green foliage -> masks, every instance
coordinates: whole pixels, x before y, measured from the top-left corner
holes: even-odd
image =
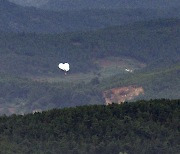
[[[107,106],[102,105],[100,106],[96,105],[92,106],[84,106],[73,108],[67,108],[59,110],[56,109],[40,113],[29,114],[22,116],[13,115],[9,117],[3,116],[0,117],[0,151],[7,153],[83,153],[95,153],[99,154],[120,153],[146,153],[150,154],[155,153],[165,154],[172,153],[179,153],[179,146],[178,142],[180,133],[179,131],[180,109],[180,100],[168,100],[162,99],[160,100],[140,101],[132,103],[125,103],[121,105],[114,104]]]
[[[20,114],[32,112],[35,110],[45,110],[54,108],[58,108],[84,105],[88,103],[89,104],[101,103],[102,105],[103,100],[101,95],[102,95],[100,90],[88,84],[82,83],[62,83],[64,82],[58,83],[54,83],[39,82],[26,79],[19,78],[11,76],[4,75],[0,75],[0,85],[1,89],[0,94],[0,105],[1,115],[4,114],[9,114],[16,113]]]
[[[177,19],[161,19],[136,23],[131,25],[123,26],[118,26],[90,32],[80,32],[57,34],[13,33],[0,33],[0,93],[0,110],[1,114],[24,113],[31,112],[37,109],[45,110],[47,109],[98,103],[103,104],[102,92],[107,89],[117,87],[133,85],[144,87],[145,94],[136,99],[167,98],[172,98],[176,99],[180,97],[178,92],[180,88],[179,69],[179,61],[180,57],[179,53],[180,45],[180,21]],[[63,72],[60,72],[57,66],[59,62],[69,62],[71,67],[70,74],[82,72],[86,73],[93,72],[98,72],[99,66],[94,63],[95,60],[110,57],[121,57],[125,56],[142,61],[148,65],[143,70],[135,71],[131,74],[120,74],[106,79],[98,78],[90,78],[84,82],[80,83],[73,81],[73,83],[48,83],[42,77],[50,77],[65,78]],[[22,79],[23,76],[30,79]],[[33,77],[40,77],[40,81],[39,79]]]
[[[72,72],[87,72],[98,67],[94,63],[94,59],[112,56],[118,57],[125,56],[137,59],[146,63],[150,66],[156,67],[170,63],[176,63],[179,61],[180,37],[180,20],[176,19],[170,19],[168,20],[154,20],[147,22],[142,22],[127,26],[120,26],[105,29],[93,32],[66,33],[62,34],[48,34],[44,35],[36,34],[27,34],[23,33],[19,34],[14,34],[0,33],[0,55],[1,65],[0,72],[25,75],[42,75],[51,76],[55,74],[60,74],[57,66],[59,62],[70,62]]]
[[[179,69],[179,61],[180,57],[179,53],[180,45],[180,21],[177,19],[163,19],[143,22],[139,22],[132,25],[112,27],[96,31],[86,32],[56,34],[14,33],[0,33],[0,85],[1,89],[0,94],[0,108],[1,114],[24,113],[31,112],[37,109],[45,110],[47,109],[98,103],[103,104],[102,92],[107,89],[115,87],[127,86],[132,85],[144,87],[145,94],[136,99],[167,98],[172,98],[176,99],[180,97],[178,92],[180,88]],[[93,62],[100,58],[106,58],[112,56],[119,57],[125,56],[142,61],[147,64],[146,68],[140,71],[135,71],[131,74],[120,74],[106,79],[98,78],[94,75],[95,78],[90,81],[84,79],[85,83],[78,83],[76,80],[71,83],[48,83],[42,80],[33,81],[34,77],[51,77],[56,76],[59,78],[65,78],[63,72],[60,72],[57,66],[59,62],[69,62],[71,67],[70,74],[81,72],[87,73],[93,71],[98,73],[98,66]],[[22,79],[23,76],[32,79]]]
[[[123,75],[125,76],[120,75],[116,75],[103,80],[101,83],[101,88],[104,89],[109,89],[115,87],[121,87],[131,85],[139,86],[143,87],[144,91],[144,95],[140,95],[142,96],[135,98],[138,99],[142,99],[161,98],[167,98],[171,99],[176,98],[176,99],[180,98],[180,93],[178,92],[180,88],[180,77],[179,79],[180,73],[180,64],[178,63],[174,65],[165,64],[167,65],[162,67],[151,69],[153,68],[149,68],[142,71],[138,71],[133,73],[134,74]]]
[[[0,108],[1,114],[9,114],[16,113],[20,114],[32,112],[34,110],[45,110],[55,108],[60,108],[72,106],[76,106],[88,104],[104,104],[104,99],[102,95],[103,91],[116,87],[122,87],[131,85],[138,86],[142,87],[144,90],[144,94],[137,97],[135,100],[141,99],[164,98],[178,99],[180,96],[179,91],[180,87],[179,69],[180,71],[179,65],[175,65],[169,66],[167,64],[168,68],[161,68],[154,70],[139,71],[132,74],[117,75],[100,81],[98,77],[94,78],[89,82],[71,83],[66,82],[52,83],[34,81],[27,79],[18,78],[13,76],[4,75],[0,75],[0,85],[1,89],[0,94]]]

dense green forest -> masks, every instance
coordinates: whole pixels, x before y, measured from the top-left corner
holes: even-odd
[[[84,106],[74,108],[56,109],[51,110],[40,113],[28,114],[23,116],[21,115],[13,115],[9,117],[5,116],[0,116],[0,149],[1,153],[59,153],[72,153],[83,154],[87,153],[108,154],[117,154],[121,152],[131,154],[137,153],[152,154],[167,154],[171,153],[178,154],[180,150],[179,144],[180,130],[179,122],[180,118],[180,100],[168,100],[162,99],[160,100],[140,101],[122,104],[120,105],[114,104],[106,106],[102,105]]]

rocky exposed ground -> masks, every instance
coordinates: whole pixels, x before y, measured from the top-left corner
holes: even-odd
[[[126,101],[131,100],[138,96],[142,94],[144,94],[144,90],[143,87],[127,86],[128,87],[124,87],[114,88],[103,92],[103,96],[105,100],[105,104],[107,105],[109,104],[116,103],[120,104]]]

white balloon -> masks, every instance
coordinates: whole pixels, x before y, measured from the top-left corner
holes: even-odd
[[[125,71],[132,73],[133,71],[134,70],[128,69],[126,67]]]
[[[60,69],[67,72],[68,71],[70,70],[70,67],[68,63],[63,63],[65,64],[61,63],[58,65],[59,69]]]

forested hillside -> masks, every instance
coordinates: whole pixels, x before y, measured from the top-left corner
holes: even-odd
[[[173,65],[171,66],[166,66],[169,68],[159,69],[155,70],[143,71],[131,74],[121,74],[108,78],[99,81],[98,78],[94,78],[86,83],[84,81],[70,82],[58,82],[48,83],[48,81],[35,81],[14,77],[15,76],[0,75],[0,85],[1,89],[0,94],[0,114],[14,114],[12,113],[22,114],[32,112],[36,110],[46,110],[54,108],[60,108],[72,106],[91,104],[104,104],[103,91],[116,87],[122,87],[131,85],[136,86],[141,86],[144,90],[144,94],[137,97],[136,100],[140,99],[163,98],[180,98],[180,92],[179,94],[180,84],[180,78],[179,65]],[[126,92],[123,93],[126,94]]]
[[[122,26],[118,26],[104,29],[93,32],[86,32],[55,34],[48,34],[44,35],[31,33],[32,34],[21,33],[17,34],[13,33],[0,33],[0,51],[1,55],[0,60],[1,65],[0,72],[12,74],[31,75],[46,75],[60,74],[57,66],[59,62],[69,62],[72,67],[71,72],[87,72],[98,67],[94,62],[97,59],[103,58],[111,56],[120,57],[125,56],[133,58],[145,63],[150,67],[151,65],[155,68],[161,65],[168,64],[166,65],[177,63],[180,59],[179,51],[180,47],[180,19],[168,19],[166,20],[155,20]]]
[[[140,71],[138,71],[135,73],[124,76],[120,74],[104,79],[101,83],[101,88],[104,89],[109,89],[115,87],[122,87],[130,85],[133,85],[137,87],[143,87],[144,93],[144,94],[136,98],[136,100],[146,99],[157,98],[167,98],[171,99],[176,98],[180,98],[180,92],[179,94],[180,84],[180,78],[179,80],[180,72],[180,63],[178,63],[174,65],[170,65],[166,64],[166,66],[157,68],[155,69],[149,68],[151,69]]]
[[[46,110],[54,108],[60,108],[73,106],[77,106],[91,104],[103,104],[102,91],[101,93],[100,89],[90,84],[85,84],[84,82],[80,83],[65,83],[61,82],[57,83],[50,83],[34,81],[26,79],[18,78],[11,75],[12,76],[4,75],[0,75],[0,85],[1,89],[0,94],[0,115],[4,114],[9,115],[15,113],[19,114],[30,113],[36,110]]]
[[[175,9],[167,11],[168,10],[159,10],[147,9],[139,8],[141,9],[131,8],[124,8],[116,10],[97,9],[89,10],[62,11],[58,12],[48,11],[35,8],[31,7],[23,7],[10,2],[6,0],[0,0],[0,31],[11,32],[26,32],[49,33],[58,33],[63,32],[82,31],[93,30],[110,26],[117,25],[123,25],[128,23],[132,23],[136,21],[163,18],[171,18],[180,17],[180,11],[174,11]]]
[[[54,154],[59,153],[75,153],[82,154],[86,153],[109,154],[125,153],[132,154],[136,153],[153,154],[157,153],[162,154],[170,153],[177,154],[180,152],[179,145],[179,140],[180,134],[179,130],[180,110],[180,100],[171,100],[160,99],[162,100],[138,101],[139,102],[125,103],[120,105],[114,104],[106,106],[103,105],[85,106],[73,108],[67,108],[59,110],[56,109],[40,113],[29,114],[22,116],[13,115],[9,117],[3,116],[0,117],[0,151],[3,153],[50,153]]]
[[[1,114],[7,114],[18,113],[18,114],[31,112],[36,109],[45,110],[53,108],[58,108],[89,104],[104,104],[103,92],[112,88],[118,88],[130,86],[143,87],[144,93],[134,99],[168,98],[175,99],[179,98],[180,81],[179,74],[180,66],[179,62],[180,58],[180,21],[177,19],[169,19],[167,20],[155,20],[144,22],[140,22],[124,26],[117,26],[91,32],[80,32],[56,34],[12,33],[0,33],[0,84],[1,88],[0,97],[0,108]],[[67,76],[56,67],[60,62],[69,62],[71,69]],[[125,68],[132,68],[134,73],[129,73],[125,72]],[[107,57],[112,57],[108,61]],[[144,67],[139,67],[140,64]]]
[[[180,49],[180,0],[175,0],[0,0],[0,154],[22,154],[26,153],[51,154],[129,154],[180,154],[180,149],[179,141],[180,135]],[[69,68],[60,68],[63,63],[68,63]]]

